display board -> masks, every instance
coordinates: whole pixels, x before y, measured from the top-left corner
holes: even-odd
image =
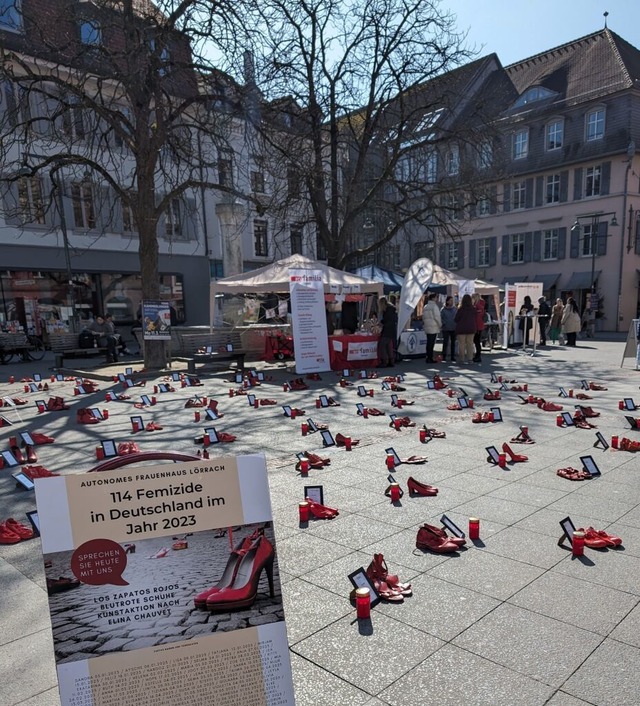
[[[157,703],[175,706],[214,703],[242,706],[294,705],[287,639],[264,456],[223,457],[41,479],[35,484],[59,687],[62,706],[101,706]]]
[[[142,303],[142,312],[143,320],[142,324],[144,340],[171,340],[171,323],[170,306],[168,302],[160,301],[144,300]]]
[[[298,269],[290,268],[289,275],[295,362],[297,373],[320,372],[330,370],[330,360],[322,272],[318,270]]]

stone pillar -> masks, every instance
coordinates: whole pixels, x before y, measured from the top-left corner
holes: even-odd
[[[222,258],[225,278],[243,272],[243,259],[242,236],[246,221],[247,210],[245,204],[231,198],[217,204],[215,209],[220,225]]]

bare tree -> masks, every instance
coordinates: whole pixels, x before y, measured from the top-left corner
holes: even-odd
[[[234,42],[227,28],[232,26],[233,2],[201,0],[95,0],[91,4],[74,0],[23,0],[15,14],[16,32],[4,32],[0,46],[0,69],[6,99],[0,120],[0,155],[3,165],[1,179],[13,194],[18,220],[41,219],[53,228],[59,225],[52,206],[63,188],[88,231],[110,230],[113,219],[126,220],[128,230],[137,231],[143,299],[160,299],[158,227],[170,239],[195,216],[177,210],[177,202],[190,206],[197,189],[210,188],[235,195],[234,183],[220,183],[217,161],[221,150],[227,147],[231,126],[242,114],[242,90],[227,77],[212,69],[207,54],[217,36],[229,46]],[[146,347],[145,366],[153,368],[165,366],[165,348],[161,342]]]
[[[345,267],[355,256],[368,254],[419,229],[440,230],[455,236],[466,210],[489,193],[481,193],[476,168],[494,149],[490,120],[491,94],[484,91],[498,65],[495,56],[469,63],[472,54],[464,45],[464,37],[455,31],[454,17],[440,10],[437,2],[394,0],[261,0],[243,5],[243,21],[234,34],[243,46],[250,46],[255,56],[256,82],[266,101],[257,130],[269,148],[269,164],[287,184],[274,194],[268,208],[286,220],[285,213],[292,208],[314,224],[320,247],[331,265]],[[496,160],[483,165],[495,171]],[[225,56],[234,57],[231,46]],[[305,198],[309,208],[299,207]]]

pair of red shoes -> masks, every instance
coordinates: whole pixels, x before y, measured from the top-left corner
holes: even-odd
[[[585,546],[592,548],[616,548],[622,545],[623,539],[617,536],[608,534],[608,533],[602,530],[597,530],[592,527],[585,528],[587,529],[580,528],[575,531],[584,532],[584,540]]]
[[[407,416],[403,417],[396,417],[395,421],[390,422],[389,427],[395,427],[397,422],[400,428],[415,427],[416,423],[411,421],[410,417]]]
[[[370,416],[384,416],[384,412],[376,408],[375,408],[369,407],[371,408],[367,408],[367,415]]]
[[[467,543],[465,537],[449,537],[444,529],[430,525],[425,523],[418,531],[416,539],[416,547],[421,550],[427,550],[436,553],[451,553],[457,551]]]
[[[589,382],[589,389],[593,391],[605,391],[609,389],[601,385],[597,384],[593,382]]]
[[[337,447],[344,447],[346,444],[346,440],[345,442],[346,437],[340,433],[337,433],[335,439]],[[351,439],[351,446],[356,446],[360,443],[360,439]]]
[[[207,406],[207,402],[201,398],[192,398],[187,400],[183,408],[201,408]]]
[[[307,502],[311,516],[315,519],[332,519],[339,515],[339,510],[323,505],[312,500],[308,497],[304,499]]]
[[[599,413],[595,411],[590,407],[588,407],[580,406],[579,411],[585,418],[595,418],[600,416],[600,413]]]
[[[296,391],[300,391],[309,389],[308,387],[302,378],[298,378],[293,380],[289,383],[289,389]]]
[[[96,424],[103,420],[94,416],[91,411],[87,408],[80,408],[77,412],[77,422],[81,424]]]
[[[46,409],[49,411],[61,411],[68,410],[69,406],[64,403],[64,398],[57,396],[49,398],[47,402]]]
[[[10,401],[16,406],[21,406],[25,405],[29,402],[28,401],[22,398],[9,398]],[[0,401],[1,403],[2,401],[2,405],[8,407],[12,406],[9,401],[1,400]]]
[[[382,554],[374,554],[373,560],[367,568],[366,573],[368,577],[372,582],[379,596],[385,601],[398,603],[403,601],[405,597],[412,596],[412,587],[410,583],[401,582],[398,576],[389,574],[387,565]]]
[[[51,472],[43,466],[37,465],[26,465],[22,467],[22,471],[26,476],[32,480],[39,478],[53,477],[59,474]]]
[[[24,540],[33,538],[34,534],[33,530],[25,525],[12,518],[9,518],[0,524],[0,544],[14,544]]]
[[[560,411],[564,408],[562,406],[555,403],[546,401],[542,398],[538,398],[536,403],[538,407],[544,411],[550,411],[555,412]]]
[[[476,412],[471,419],[472,423],[488,423],[494,421],[492,414],[489,412]]]
[[[278,400],[265,398],[266,399],[260,399],[259,401],[259,405],[262,406],[267,406],[276,405]]]
[[[508,444],[505,442],[502,446],[503,452],[510,457],[510,462],[513,463],[524,462],[528,461],[528,457],[526,455],[518,454],[514,453]]]
[[[118,456],[123,456],[141,452],[138,446],[135,442],[120,442],[117,447],[117,452]]]
[[[163,427],[154,422],[150,422],[145,426],[145,430],[150,432],[152,431],[161,430],[164,428]]]
[[[494,391],[488,390],[487,391],[483,396],[484,400],[491,401],[496,401],[501,399],[501,395],[499,390]]]
[[[331,461],[329,458],[323,458],[316,454],[310,452],[304,451],[303,455],[309,462],[309,467],[316,469],[320,469],[326,466],[330,465]],[[298,461],[295,468],[299,471],[300,469],[300,461]]]
[[[423,425],[423,430],[425,431],[427,439],[440,438],[446,438],[446,432],[439,431],[434,428],[427,428],[426,425]]]
[[[36,463],[38,459],[35,451],[31,445],[25,445],[25,453],[23,453],[19,446],[15,442],[15,438],[13,437],[9,440],[14,442],[10,447],[11,452],[19,464],[32,463]]]
[[[634,441],[625,437],[623,437],[619,442],[619,449],[630,452],[635,452],[640,451],[640,442]]]
[[[557,475],[568,480],[575,481],[591,480],[594,477],[588,471],[584,470],[580,470],[570,467],[562,468],[557,470]]]

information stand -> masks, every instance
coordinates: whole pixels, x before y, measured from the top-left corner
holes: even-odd
[[[638,326],[640,323],[640,319],[633,319],[630,325],[620,365],[621,369],[624,365],[625,359],[632,358],[634,362],[636,370],[640,369],[640,347],[637,341],[637,334]]]

